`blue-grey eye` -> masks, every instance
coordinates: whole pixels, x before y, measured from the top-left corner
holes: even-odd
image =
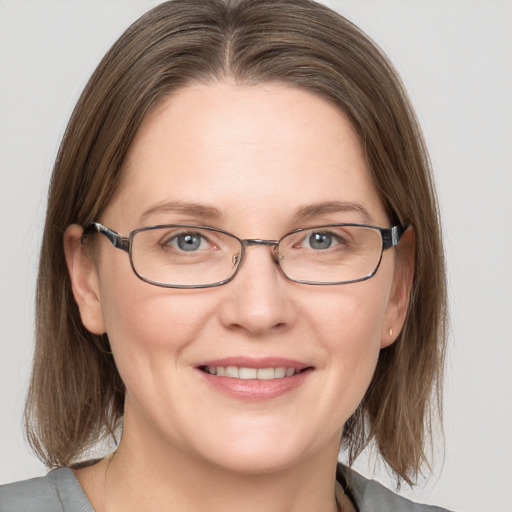
[[[189,252],[194,251],[200,249],[204,239],[200,234],[196,233],[185,233],[178,235],[170,241],[171,244],[177,246],[181,250]]]
[[[307,239],[311,248],[315,250],[323,250],[328,249],[332,246],[333,242],[333,234],[326,232],[315,232],[310,234]]]

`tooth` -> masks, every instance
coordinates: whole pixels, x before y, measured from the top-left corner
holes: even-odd
[[[239,370],[237,367],[233,366],[230,366],[226,367],[225,375],[226,377],[239,378]]]
[[[279,368],[275,368],[275,378],[281,378],[285,377],[286,373],[286,368],[282,367],[277,367]]]
[[[249,368],[241,367],[243,368],[239,368],[239,378],[242,379],[246,380],[251,379],[256,379],[257,377],[257,370],[254,368]]]
[[[261,380],[270,380],[275,378],[275,373],[274,368],[261,368],[263,369],[258,369],[257,374],[257,378]]]
[[[268,380],[292,376],[298,373],[294,368],[279,367],[273,368],[264,368],[258,369],[245,367],[227,366],[229,367],[217,366],[206,366],[204,370],[212,375],[223,376],[245,380],[253,379]]]

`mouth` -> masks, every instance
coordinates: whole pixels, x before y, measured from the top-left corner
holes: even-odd
[[[205,361],[195,367],[203,377],[205,383],[218,391],[235,399],[249,402],[274,399],[295,389],[301,388],[313,373],[314,367],[292,360],[280,358],[260,358],[235,357],[213,361]]]
[[[292,377],[311,368],[312,367],[307,367],[300,369],[293,367],[289,367],[283,366],[259,368],[239,366],[227,366],[213,365],[211,366],[203,365],[198,368],[204,372],[215,376],[232,378],[244,380],[269,380],[282,379],[286,377]]]

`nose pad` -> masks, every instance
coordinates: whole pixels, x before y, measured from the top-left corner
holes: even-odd
[[[275,261],[278,265],[279,262],[282,258],[279,253],[278,250],[278,246],[277,244],[273,244],[270,248],[270,250]]]
[[[280,263],[282,261],[283,257],[279,254],[278,249],[278,244],[274,242],[275,243],[269,243],[268,246],[271,257],[274,264],[277,269],[281,275],[282,277],[285,276],[281,268]]]
[[[284,256],[279,252],[279,248],[278,244],[274,244],[271,249],[271,253],[276,267],[281,275],[281,277],[287,280],[289,279],[282,266],[281,267],[281,263],[284,259]]]

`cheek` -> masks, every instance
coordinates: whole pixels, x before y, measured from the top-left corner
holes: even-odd
[[[348,402],[352,404],[350,408],[355,409],[364,395],[374,373],[380,351],[380,326],[374,317],[368,315],[364,308],[356,306],[352,309],[346,309],[343,315],[338,315],[338,320],[335,324],[333,332],[329,332],[325,339],[331,340],[329,351],[336,379],[339,386],[347,396]]]
[[[386,306],[389,287],[377,280],[373,284],[370,280],[330,290],[324,299],[316,301],[315,313],[309,310],[312,330],[319,334],[319,339],[328,358],[326,365],[330,370],[330,379],[333,384],[331,400],[337,403],[344,403],[347,408],[343,411],[344,415],[351,415],[363,397],[374,373],[380,352],[382,331],[386,316]]]
[[[379,347],[383,325],[386,317],[387,305],[387,299],[389,295],[389,287],[384,282],[380,287],[378,279],[345,285],[337,289],[333,287],[315,301],[312,293],[309,303],[310,318],[315,324],[315,328],[323,339],[331,341],[334,350],[359,352],[373,346]]]
[[[195,403],[196,399],[193,395],[193,389],[185,384],[190,377],[186,371],[190,362],[190,348],[208,326],[211,318],[212,300],[207,300],[192,293],[187,296],[180,291],[155,287],[137,279],[138,282],[118,288],[114,293],[105,291],[105,318],[107,331],[118,370],[125,385],[132,405],[130,409],[133,413],[133,407],[150,423],[156,426],[164,418],[171,418],[188,403]]]
[[[154,368],[164,353],[179,355],[199,334],[204,327],[211,312],[213,302],[208,299],[208,294],[201,295],[189,290],[183,291],[156,287],[140,280],[128,269],[111,268],[109,273],[105,273],[100,292],[107,333],[121,374],[124,378],[126,372],[132,373],[142,371],[147,366]],[[167,359],[170,365],[177,361],[176,358]]]

